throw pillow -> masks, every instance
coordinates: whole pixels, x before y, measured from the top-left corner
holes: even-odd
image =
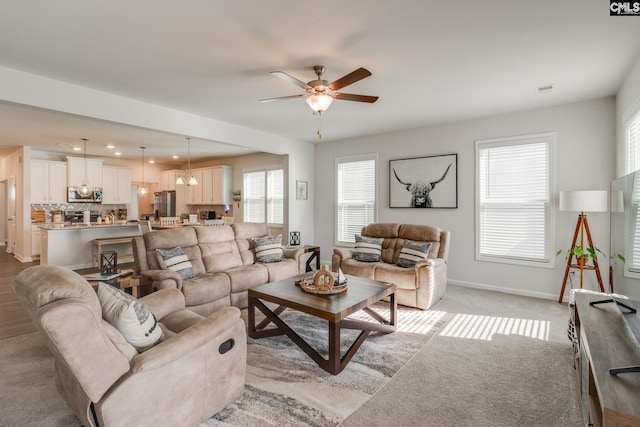
[[[191,263],[181,246],[168,249],[156,249],[156,251],[159,263],[162,269],[169,269],[177,272],[181,276],[183,280],[188,280],[194,278],[195,276]]]
[[[141,352],[150,348],[154,345],[160,342],[163,338],[163,333],[157,322],[156,318],[145,303],[118,289],[110,285],[100,282],[98,286],[98,297],[101,304],[103,319],[115,327],[132,346]]]
[[[398,260],[396,264],[401,267],[409,268],[414,267],[417,262],[426,259],[430,248],[432,244],[430,243],[420,243],[406,239],[400,252]]]
[[[269,236],[254,238],[252,239],[254,243],[255,247],[256,261],[260,263],[265,263],[278,262],[284,260],[284,255],[281,243],[282,239],[281,234],[276,236]]]
[[[359,235],[355,235],[355,240],[356,240],[353,258],[359,261],[368,262],[377,262],[381,261],[382,248],[383,238],[366,237]]]

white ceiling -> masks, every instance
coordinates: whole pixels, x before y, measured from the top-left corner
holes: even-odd
[[[96,3],[84,0],[0,0],[0,66],[27,72],[298,140],[319,142],[373,134],[615,95],[640,52],[640,17],[610,17],[606,2],[599,0],[477,1],[391,0],[327,0],[320,2],[293,0],[189,0],[113,0]],[[88,150],[91,155],[103,155],[104,145],[110,142],[126,149],[125,157],[139,158],[139,146],[147,146],[149,155],[161,157],[186,150],[184,137],[3,103],[0,98],[0,149],[23,144],[63,152],[66,144],[81,144],[81,137],[89,138]],[[322,115],[322,141],[316,135],[318,121],[302,98],[262,104],[258,99],[300,94],[302,89],[270,75],[269,71],[281,70],[305,82],[315,78],[312,65],[326,65],[325,79],[332,81],[362,66],[374,74],[340,91],[381,97],[374,105],[338,100]],[[206,141],[193,141],[193,154],[218,152],[222,155],[243,154],[242,148]],[[534,88],[552,84],[553,92],[539,96]]]

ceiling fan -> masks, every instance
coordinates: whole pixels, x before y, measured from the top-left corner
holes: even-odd
[[[315,113],[321,114],[328,109],[334,99],[360,102],[373,103],[378,100],[378,96],[370,96],[344,93],[336,91],[363,79],[371,75],[372,73],[362,67],[330,83],[322,78],[325,68],[324,66],[317,65],[312,67],[317,76],[317,79],[305,83],[281,71],[272,71],[271,74],[304,89],[307,93],[274,98],[262,99],[259,102],[269,102],[273,101],[297,98],[306,98],[306,101]]]

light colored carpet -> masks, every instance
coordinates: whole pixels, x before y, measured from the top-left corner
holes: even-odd
[[[573,367],[571,346],[566,336],[568,309],[554,302],[450,286],[444,299],[430,311],[402,310],[399,330],[391,334],[371,334],[346,369],[336,377],[324,372],[284,336],[249,341],[247,386],[243,398],[203,424],[213,426],[254,426],[258,425],[299,426],[382,426],[386,425],[421,426],[579,426],[582,422]],[[37,332],[0,341],[0,426],[73,426],[80,425],[54,389],[52,359]],[[289,321],[305,326],[299,332],[320,348],[326,343],[326,327],[312,317],[291,312],[296,318]]]
[[[445,298],[431,310],[447,312],[449,321],[410,362],[405,365],[379,392],[343,423],[343,427],[398,425],[407,426],[472,426],[476,427],[547,426],[577,427],[583,425],[577,386],[576,373],[573,367],[573,351],[567,335],[568,308],[555,302],[500,293],[449,286]]]

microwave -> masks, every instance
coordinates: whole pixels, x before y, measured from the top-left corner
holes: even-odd
[[[68,203],[102,203],[103,199],[103,195],[102,188],[97,187],[92,189],[87,195],[84,195],[79,192],[79,187],[69,186],[68,189]]]

